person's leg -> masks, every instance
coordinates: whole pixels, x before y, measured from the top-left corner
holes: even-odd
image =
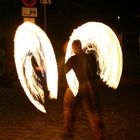
[[[64,96],[63,105],[63,110],[64,124],[64,136],[67,136],[72,137],[73,135],[73,112],[74,102],[75,98],[72,92],[68,87],[67,89]]]
[[[103,140],[104,138],[103,125],[100,117],[98,113],[96,112],[86,111],[87,116],[89,121],[89,124],[91,132],[91,138],[95,140]]]
[[[88,86],[83,88],[85,89],[82,89],[82,103],[83,107],[88,119],[91,132],[92,139],[97,140],[103,140],[104,138],[103,130],[103,126],[101,118],[98,112],[97,112],[98,110],[96,108],[96,103],[95,105],[96,99],[94,98],[94,94],[92,88],[91,89],[90,85],[86,85]]]

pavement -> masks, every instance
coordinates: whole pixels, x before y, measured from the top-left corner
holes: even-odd
[[[13,78],[12,80],[1,79],[0,80],[0,140],[65,140],[61,137],[63,132],[63,96],[65,92],[66,85],[62,82],[59,87],[58,98],[57,100],[47,100],[47,107],[46,105],[47,112],[46,114],[42,113],[35,108],[28,99],[23,90],[18,80]],[[140,56],[129,51],[123,53],[124,62],[122,75],[119,87],[116,91],[114,91],[104,86],[100,85],[96,88],[100,96],[100,106],[102,114],[102,118],[104,123],[105,136],[105,140],[140,140],[140,132],[139,134],[140,126],[140,107],[139,109],[140,93],[139,89],[140,81]],[[90,140],[90,133],[87,119],[79,103],[78,102],[76,110],[76,116],[74,137],[70,140]],[[63,79],[63,77],[60,78]]]

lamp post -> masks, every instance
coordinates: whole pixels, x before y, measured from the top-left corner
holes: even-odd
[[[46,4],[44,4],[44,31],[46,32],[47,21],[46,14],[47,10],[46,12]]]
[[[22,11],[22,15],[24,23],[26,21],[27,21],[35,23],[35,18],[39,15],[37,13],[37,9],[38,8],[34,7],[37,3],[37,0],[21,0],[24,6],[23,5],[21,9]]]
[[[51,5],[51,0],[40,0],[40,3],[44,5],[44,30],[46,33],[46,29],[47,19],[46,14],[47,10],[46,12],[46,6],[47,4]]]

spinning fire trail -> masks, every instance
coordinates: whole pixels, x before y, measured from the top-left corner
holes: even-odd
[[[50,41],[45,32],[41,30],[38,26],[32,23],[26,22],[21,25],[18,28],[15,35],[15,49],[14,51],[16,68],[20,82],[25,92],[29,99],[34,105],[36,108],[45,113],[46,111],[44,106],[45,104],[45,95],[44,90],[41,84],[40,84],[42,79],[36,74],[36,69],[40,69],[41,76],[46,82],[46,86],[50,93],[49,94],[50,98],[57,98],[58,82],[58,72],[56,60],[52,45]],[[99,68],[97,73],[106,85],[115,89],[118,87],[120,80],[122,72],[123,61],[122,56],[122,52],[121,47],[119,41],[117,37],[111,28],[104,24],[99,22],[88,22],[79,27],[75,29],[70,37],[67,48],[65,58],[65,62],[74,54],[71,46],[73,41],[74,40],[79,39],[82,44],[82,48],[85,53],[90,53],[95,52],[96,58]],[[66,78],[70,88],[75,96],[77,95],[79,83],[73,70],[67,73]],[[33,59],[36,65],[34,67]]]
[[[82,45],[82,49],[86,52],[84,53],[92,53],[92,51],[95,52],[96,57],[99,67],[97,73],[106,85],[115,89],[117,88],[121,77],[122,71],[123,60],[122,59],[122,52],[121,47],[119,41],[117,37],[111,28],[104,24],[99,22],[88,22],[75,29],[70,37],[66,51],[65,62],[74,54],[71,46],[73,41],[77,39],[81,41]],[[66,76],[68,84],[69,84],[70,88],[75,96],[76,96],[78,91],[79,83],[73,70],[71,70]]]
[[[26,94],[32,103],[34,104],[36,108],[45,113],[46,111],[44,106],[45,102],[45,97],[43,88],[41,84],[41,80],[40,78],[35,71],[35,69],[40,69],[41,76],[45,79],[46,83],[46,89],[47,87],[50,93],[48,97],[57,99],[58,78],[57,65],[55,55],[53,49],[53,48],[49,39],[43,30],[41,30],[38,26],[34,24],[29,22],[26,22],[21,25],[18,28],[15,35],[15,50],[14,48],[15,62],[17,71],[19,79],[24,90]],[[36,67],[33,66],[34,63],[36,63]]]

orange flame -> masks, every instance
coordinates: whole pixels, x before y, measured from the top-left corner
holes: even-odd
[[[122,72],[123,59],[122,58],[122,52],[121,48],[120,43],[116,35],[110,27],[102,23],[98,22],[89,22],[80,26],[76,29],[74,29],[72,34],[70,37],[67,48],[65,58],[65,62],[73,55],[74,55],[71,45],[72,45],[73,40],[79,39],[81,41],[82,45],[82,49],[87,53],[94,51],[95,51],[96,55],[96,58],[99,64],[99,71],[97,71],[97,73],[100,77],[108,86],[113,88],[115,89],[118,87],[120,80]],[[76,96],[78,91],[79,83],[77,79],[73,70],[70,71],[70,72],[66,74],[66,78],[70,88],[75,96]]]
[[[15,49],[14,48],[15,62],[17,71],[20,82],[25,92],[29,99],[34,105],[36,108],[45,113],[46,113],[45,107],[44,106],[45,102],[45,98],[44,91],[41,84],[40,83],[41,80],[38,75],[37,75],[35,70],[38,69],[39,68],[42,76],[45,80],[46,82],[46,86],[50,92],[49,95],[50,98],[57,98],[58,78],[57,65],[55,56],[53,48],[49,39],[43,30],[36,25],[30,22],[25,22],[18,27],[16,31],[14,43]],[[37,65],[36,69],[33,67],[33,63],[32,61],[33,57]]]

